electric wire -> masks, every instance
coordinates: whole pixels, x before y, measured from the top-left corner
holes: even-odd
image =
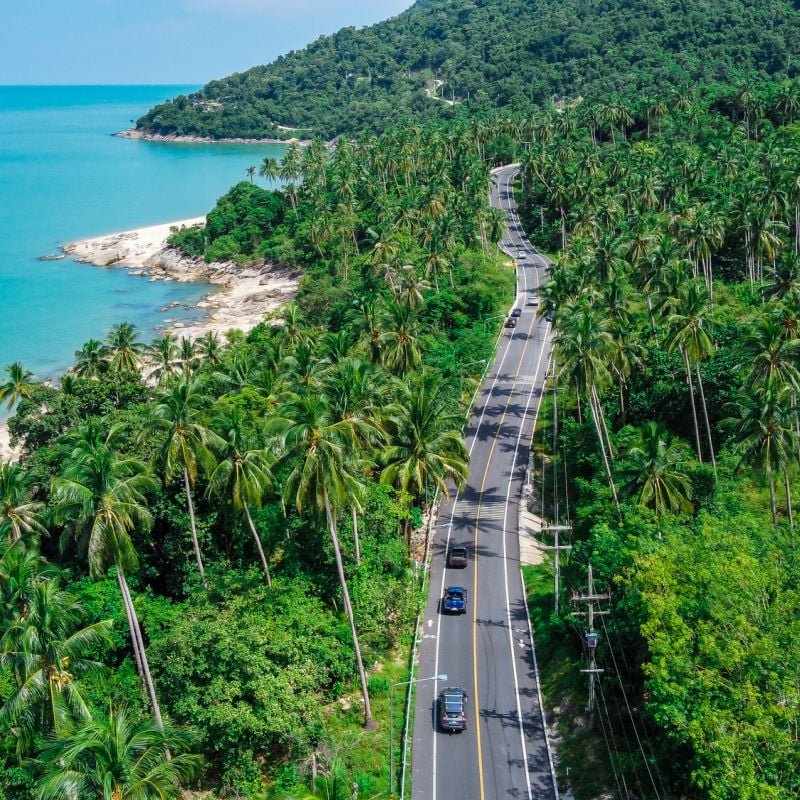
[[[660,795],[643,746],[629,701],[622,680],[606,624],[604,616],[600,616],[602,624],[615,672],[624,700],[635,736],[646,768],[657,799],[660,800]]]
[[[654,748],[646,729],[646,726],[642,722],[642,730],[649,754],[661,791],[662,795],[667,796],[666,788],[658,766]],[[603,620],[603,626],[612,660],[614,668],[617,673],[624,696],[625,694],[620,677],[620,671],[615,656],[609,633],[604,618]],[[616,636],[619,647],[620,656],[626,671],[627,679],[632,682],[632,671],[629,666],[625,654],[625,650],[618,632],[614,627],[614,632]],[[638,731],[632,718],[632,724],[634,724],[634,730],[637,734],[637,740],[639,739]],[[639,740],[640,747],[643,751],[641,740]],[[649,763],[645,756],[645,765]],[[654,787],[658,799],[658,790]],[[625,697],[626,705],[628,704],[627,696]],[[629,706],[629,714],[632,713]]]

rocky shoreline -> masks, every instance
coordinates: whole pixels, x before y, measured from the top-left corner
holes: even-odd
[[[311,140],[293,137],[284,139],[278,138],[219,138],[185,135],[153,133],[135,128],[132,128],[113,133],[112,136],[129,139],[159,142],[188,143],[223,143],[246,144],[290,144],[294,143],[306,146],[310,144]]]
[[[301,272],[294,270],[286,270],[269,263],[239,264],[235,262],[215,262],[208,265],[203,259],[191,257],[166,243],[172,228],[205,224],[205,217],[109,234],[104,236],[72,242],[63,246],[64,253],[74,257],[76,261],[105,267],[110,266],[129,267],[129,274],[151,280],[201,281],[220,288],[205,296],[196,306],[206,311],[206,318],[195,324],[176,323],[159,326],[162,331],[168,331],[193,339],[211,331],[223,334],[229,330],[238,329],[247,332],[263,321],[264,317],[295,296]],[[161,312],[170,311],[166,306]]]

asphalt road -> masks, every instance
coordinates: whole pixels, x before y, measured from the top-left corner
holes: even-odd
[[[536,307],[526,303],[546,276],[547,261],[529,244],[517,220],[511,185],[516,169],[510,166],[494,172],[492,203],[508,212],[509,227],[501,246],[518,261],[516,306],[523,309],[516,328],[504,329],[497,354],[476,402],[465,440],[471,453],[470,472],[466,488],[441,504],[433,541],[430,589],[423,625],[417,678],[412,756],[412,793],[414,800],[557,800],[557,791],[542,712],[536,665],[519,564],[518,513],[532,433],[550,357],[549,322],[536,316]],[[438,730],[436,696],[446,686],[462,687],[467,693],[467,730],[449,735]],[[465,616],[440,614],[440,599],[449,585],[461,585],[469,590],[469,606]],[[467,569],[446,569],[445,560],[448,546],[467,546],[470,558]],[[423,680],[444,673],[449,677],[445,682]]]

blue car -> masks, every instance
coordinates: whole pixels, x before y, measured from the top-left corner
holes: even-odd
[[[467,589],[457,586],[451,586],[446,589],[442,604],[443,610],[448,613],[453,613],[462,614],[467,612]]]

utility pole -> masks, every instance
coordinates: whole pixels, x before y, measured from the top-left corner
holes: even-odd
[[[589,717],[589,727],[592,727],[595,704],[595,690],[596,676],[605,671],[596,666],[596,650],[599,638],[599,634],[594,631],[594,616],[608,614],[607,610],[595,609],[595,605],[601,601],[610,599],[610,595],[606,593],[596,593],[594,587],[592,565],[588,564],[588,594],[573,592],[573,603],[587,603],[587,611],[575,611],[571,613],[576,616],[586,616],[588,624],[585,641],[588,652],[589,667],[580,671],[589,675],[589,697],[586,712]]]
[[[542,527],[542,532],[554,533],[554,544],[551,548],[555,551],[554,560],[554,610],[556,615],[559,615],[560,601],[560,550],[570,550],[572,545],[559,545],[559,533],[564,532],[571,532],[573,527],[569,524],[563,525],[556,524]]]

